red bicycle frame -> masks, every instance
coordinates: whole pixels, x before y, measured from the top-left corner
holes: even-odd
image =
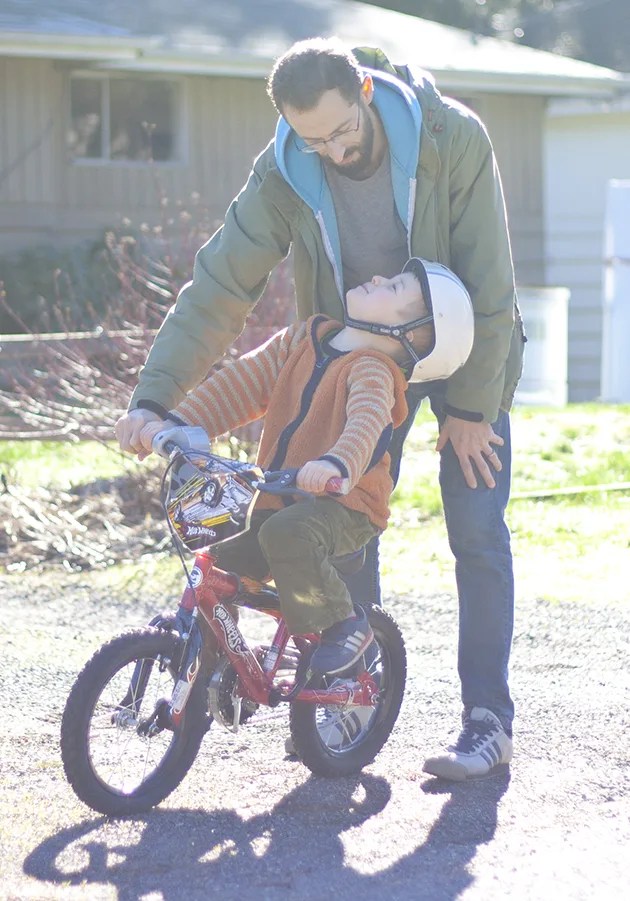
[[[294,697],[288,698],[292,685],[286,682],[274,683],[283,654],[291,636],[279,610],[260,610],[277,619],[277,629],[262,665],[246,641],[226,604],[238,602],[241,580],[234,574],[215,568],[216,558],[206,551],[198,554],[180,604],[181,609],[191,612],[194,618],[200,611],[215,636],[219,647],[226,653],[238,677],[236,690],[238,695],[263,705],[275,707],[278,703],[287,700],[324,705],[346,705],[369,706],[374,705],[378,689],[371,676],[366,671],[351,682],[346,680],[337,687],[317,689],[304,688]],[[175,687],[169,707],[172,720],[176,725],[181,717],[194,682],[200,670],[200,649],[186,663]],[[296,635],[298,647],[303,642],[318,640],[316,635]]]

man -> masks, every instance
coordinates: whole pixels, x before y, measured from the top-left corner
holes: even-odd
[[[127,413],[115,428],[123,450],[141,452],[140,433],[144,424],[181,400],[185,391],[200,380],[241,329],[272,268],[293,248],[297,307],[300,320],[318,311],[342,320],[344,291],[378,273],[391,278],[410,255],[444,263],[462,279],[471,296],[475,313],[475,340],[468,363],[449,379],[408,389],[409,416],[395,432],[390,449],[394,481],[398,474],[403,443],[422,398],[428,397],[439,424],[440,480],[449,540],[455,557],[460,610],[458,669],[462,685],[463,729],[454,745],[424,763],[426,772],[455,780],[480,775],[511,759],[513,706],[506,678],[513,623],[513,576],[509,534],[503,518],[509,494],[511,448],[508,413],[521,369],[523,332],[515,301],[513,268],[501,185],[490,141],[481,122],[463,106],[440,96],[426,73],[392,65],[380,50],[362,49],[352,54],[334,40],[317,39],[297,44],[276,62],[267,87],[280,116],[275,138],[257,159],[246,186],[229,207],[224,225],[197,254],[192,282],[185,286],[155,341]],[[350,586],[354,601],[378,601],[378,555],[374,542],[360,581]]]

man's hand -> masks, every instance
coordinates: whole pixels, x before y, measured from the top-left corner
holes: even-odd
[[[156,414],[150,411],[142,409],[135,409],[126,413],[118,419],[113,429],[121,449],[126,452],[137,454],[140,460],[144,459],[148,454],[140,439],[141,431],[148,422],[162,422],[161,418]]]
[[[303,465],[296,476],[296,484],[298,488],[314,494],[325,494],[326,485],[329,479],[334,477],[341,478],[342,474],[338,467],[328,461],[314,460],[316,461],[310,461]]]
[[[153,440],[157,434],[170,426],[175,425],[171,422],[165,422],[162,420],[148,422],[142,429],[140,433],[139,439],[143,449],[141,459],[153,452],[152,445]]]
[[[450,440],[461,467],[467,485],[471,488],[475,488],[479,485],[472,464],[474,464],[488,488],[494,488],[496,484],[490,466],[496,471],[501,471],[502,463],[492,445],[503,446],[504,440],[495,433],[490,423],[484,422],[472,422],[447,415],[435,447],[440,452]]]

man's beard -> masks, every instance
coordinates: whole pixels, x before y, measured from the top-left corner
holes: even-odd
[[[329,159],[326,161],[328,165],[335,169],[338,173],[354,180],[362,180],[371,176],[374,172],[372,157],[374,144],[375,128],[368,113],[365,117],[365,124],[364,133],[360,143],[348,149],[345,155],[352,156],[358,152],[358,158],[350,163],[337,164]]]

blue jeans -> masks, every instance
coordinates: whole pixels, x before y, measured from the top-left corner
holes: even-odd
[[[514,709],[508,686],[508,666],[513,630],[514,589],[510,534],[503,517],[509,497],[511,474],[510,415],[502,411],[492,428],[504,441],[504,446],[495,448],[503,466],[502,472],[494,473],[496,485],[494,489],[487,488],[479,476],[477,489],[468,488],[450,442],[441,454],[439,478],[449,542],[455,558],[455,568],[459,599],[459,637],[458,668],[463,706],[466,712],[476,706],[486,707],[497,715],[510,735]],[[390,447],[394,483],[398,478],[404,442],[422,400],[427,396],[439,424],[444,421],[444,384],[437,383],[428,391],[412,385],[408,391],[409,416],[394,433]],[[366,564],[360,572],[345,579],[354,602],[381,603],[379,575],[378,539],[373,539],[368,546]]]

